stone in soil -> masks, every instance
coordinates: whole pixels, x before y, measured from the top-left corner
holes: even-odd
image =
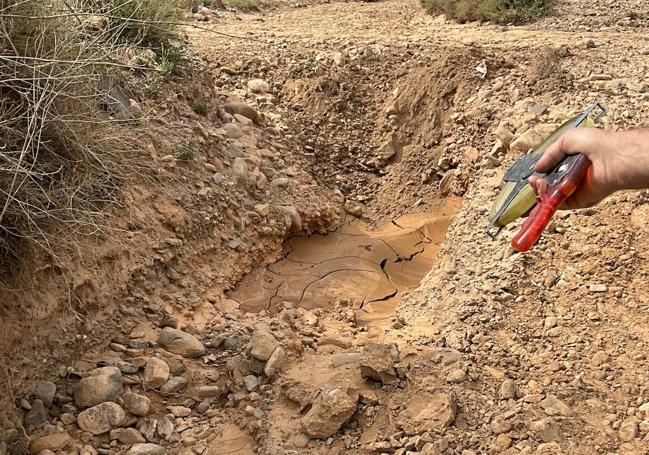
[[[139,431],[134,428],[127,428],[120,433],[118,437],[119,442],[129,445],[139,443],[143,443],[147,441],[145,439]]]
[[[538,434],[543,441],[548,443],[551,442],[559,442],[564,439],[563,434],[559,425],[554,419],[550,418],[544,418],[533,423],[531,429]]]
[[[256,123],[258,123],[260,119],[258,112],[254,108],[247,104],[243,103],[227,103],[222,106],[224,111],[232,115],[238,114],[246,117]]]
[[[123,394],[122,398],[124,402],[124,406],[128,412],[134,415],[139,416],[146,416],[149,414],[151,405],[151,400],[146,396],[130,392]]]
[[[97,435],[105,433],[116,427],[120,426],[124,420],[125,416],[125,412],[118,404],[110,402],[106,402],[87,409],[80,413],[77,420],[80,428],[84,431]]]
[[[123,391],[122,379],[122,375],[119,369],[115,367],[103,367],[91,371],[88,377],[82,378],[75,388],[74,393],[75,404],[80,407],[89,407],[110,401],[116,401]]]
[[[337,432],[345,422],[349,420],[356,410],[356,406],[359,398],[358,393],[348,388],[323,389],[310,409],[302,419],[302,424],[306,435],[312,438],[328,438]]]
[[[149,443],[136,443],[131,447],[127,453],[127,455],[162,455],[166,453],[165,448],[157,444]]]
[[[187,381],[184,377],[180,376],[181,377],[174,377],[168,380],[160,389],[161,392],[168,393],[175,393],[179,392],[184,389],[187,385]]]
[[[395,344],[382,344],[371,342],[364,347],[360,363],[361,373],[362,377],[369,378],[376,381],[379,381],[385,384],[391,384],[397,381],[397,372],[395,368],[395,364],[399,359],[399,353]]]
[[[66,432],[59,432],[37,437],[33,437],[28,448],[32,454],[36,454],[46,450],[50,450],[55,451],[63,448],[71,442],[70,435]]]
[[[43,402],[43,405],[48,408],[52,405],[56,392],[56,385],[49,381],[39,381],[36,386],[34,391],[34,395]]]
[[[396,419],[397,425],[404,430],[407,435],[413,435],[420,434],[432,429],[433,431],[440,432],[452,424],[455,419],[456,413],[456,404],[454,399],[451,395],[444,393],[438,393],[434,394],[429,394],[417,395],[404,405],[404,409],[399,413]]]
[[[260,330],[256,330],[253,334],[251,356],[262,361],[267,361],[275,350],[280,344],[272,334],[268,332]]]
[[[159,344],[167,350],[171,352],[187,358],[197,357],[203,355],[205,352],[205,348],[202,342],[192,335],[177,329],[169,327],[165,327],[161,332],[158,339]]]
[[[143,377],[145,384],[150,387],[155,388],[160,387],[167,382],[170,372],[168,364],[165,361],[152,356],[147,362],[144,370]]]
[[[247,85],[250,90],[254,93],[263,94],[263,93],[267,93],[270,89],[270,85],[265,81],[261,79],[253,79],[248,81]]]
[[[264,373],[267,377],[271,378],[275,376],[281,369],[287,357],[286,351],[280,346],[273,351],[264,368]]]
[[[42,399],[36,399],[31,403],[31,408],[25,415],[24,419],[25,425],[38,426],[43,424],[47,422],[47,413],[44,405]]]

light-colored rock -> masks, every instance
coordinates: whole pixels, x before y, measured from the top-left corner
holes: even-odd
[[[176,417],[186,417],[190,415],[191,413],[191,409],[183,406],[168,406],[169,411]]]
[[[166,453],[165,448],[157,444],[149,443],[136,443],[131,447],[127,453],[127,455],[162,455]]]
[[[299,212],[296,207],[292,206],[278,206],[278,209],[284,214],[286,227],[293,232],[298,232],[302,230],[302,221],[301,216]]]
[[[232,170],[235,175],[237,179],[243,182],[247,182],[249,179],[249,174],[248,167],[246,161],[242,158],[235,158],[232,165]]]
[[[91,371],[89,376],[82,378],[75,388],[74,393],[75,404],[80,407],[91,407],[109,401],[116,401],[123,391],[122,379],[122,375],[119,369],[115,367],[103,367]]]
[[[32,454],[37,454],[43,451],[48,450],[56,451],[63,448],[68,445],[71,441],[70,435],[66,432],[59,432],[32,438],[28,448]]]
[[[336,433],[347,420],[352,416],[356,409],[356,405],[359,397],[357,392],[350,389],[334,388],[322,390],[309,411],[302,419],[302,424],[306,435],[312,438],[326,438],[331,436]]]
[[[625,419],[620,426],[618,433],[621,441],[626,442],[630,442],[638,437],[638,420],[634,415]]]
[[[564,437],[560,427],[558,423],[552,418],[549,417],[533,422],[531,429],[539,435],[543,441],[548,443],[553,442],[559,442],[563,441]]]
[[[270,86],[267,82],[262,79],[250,79],[247,84],[248,88],[254,93],[262,94],[266,93],[270,90]]]
[[[499,395],[501,399],[512,399],[516,398],[519,392],[516,383],[510,379],[505,379],[502,383],[499,389]]]
[[[174,424],[168,417],[164,416],[157,420],[157,434],[164,439],[168,439],[172,434],[174,430]]]
[[[158,341],[162,347],[171,352],[187,358],[199,357],[205,353],[205,348],[202,342],[192,335],[183,331],[169,327],[166,327],[160,332]]]
[[[286,351],[280,346],[273,351],[264,368],[264,373],[267,377],[271,378],[281,371],[281,369],[287,357]]]
[[[124,406],[127,411],[132,414],[138,416],[146,416],[150,413],[151,401],[148,397],[139,394],[128,392],[130,393],[125,393],[122,397],[124,402]]]
[[[561,415],[562,416],[569,416],[573,414],[573,412],[567,404],[560,400],[556,397],[552,395],[548,395],[547,397],[540,402],[540,405],[548,415],[553,416]]]
[[[211,398],[219,396],[221,394],[222,390],[219,386],[202,386],[198,388],[197,393],[199,398]]]
[[[160,387],[167,382],[170,373],[168,364],[164,360],[154,357],[150,357],[147,362],[144,369],[143,376],[144,383],[148,386],[154,388]]]
[[[247,391],[249,392],[253,392],[257,390],[259,385],[258,379],[256,376],[252,375],[248,375],[243,378],[243,381]]]
[[[125,417],[125,412],[118,404],[111,402],[105,402],[82,411],[79,415],[77,420],[80,428],[84,431],[97,435],[105,433],[116,427],[120,426],[123,422]]]
[[[262,330],[256,330],[253,334],[251,356],[262,361],[267,361],[275,350],[280,344],[278,340],[270,333]]]
[[[239,126],[233,123],[225,123],[222,127],[224,131],[227,138],[232,139],[238,139],[242,137],[243,136],[243,132]]]
[[[401,427],[407,435],[416,435],[431,430],[438,432],[451,425],[455,419],[456,413],[456,402],[450,394],[442,393],[436,393],[434,394],[426,393],[424,394],[416,395],[405,404],[403,409],[398,415],[396,421],[399,427]]]
[[[325,332],[318,340],[318,346],[323,346],[330,345],[346,349],[352,347],[353,339],[348,335],[343,334],[336,332]]]
[[[467,378],[467,374],[465,370],[460,368],[454,368],[449,371],[446,378],[446,381],[450,383],[459,383],[465,381]]]
[[[376,381],[379,381],[385,384],[392,384],[398,380],[395,364],[399,359],[399,353],[396,344],[384,344],[372,342],[368,342],[363,349],[360,363],[361,373],[362,377],[369,378]]]

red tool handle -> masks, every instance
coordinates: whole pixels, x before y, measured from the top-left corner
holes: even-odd
[[[591,164],[590,160],[586,156],[579,154],[578,158],[574,161],[569,169],[552,186],[548,188],[547,193],[541,196],[541,200],[530,213],[527,219],[523,224],[520,231],[512,240],[512,247],[519,252],[526,252],[536,243],[554,214],[561,205],[578,187],[584,178]]]

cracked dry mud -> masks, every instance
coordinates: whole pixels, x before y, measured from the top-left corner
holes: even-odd
[[[424,14],[415,0],[285,5],[260,13],[222,12],[204,27],[248,39],[231,40],[202,29],[187,32],[200,57],[191,80],[165,87],[156,99],[141,98],[142,109],[159,112],[168,137],[149,136],[153,178],[125,188],[124,211],[115,214],[116,239],[88,239],[80,244],[83,260],[61,254],[62,264],[51,264],[48,258],[29,258],[19,306],[10,306],[17,294],[2,290],[0,348],[4,368],[0,377],[0,452],[56,454],[308,455],[646,454],[649,449],[649,276],[649,197],[646,192],[622,193],[589,210],[559,214],[530,254],[516,254],[507,246],[517,227],[507,228],[495,243],[483,234],[487,214],[507,166],[554,127],[598,97],[610,108],[602,126],[614,130],[642,125],[649,117],[647,6],[645,1],[557,1],[557,14],[530,25],[457,24]],[[194,160],[174,160],[172,150],[190,138],[201,143]],[[207,101],[215,107],[203,117],[191,107]],[[486,65],[485,78],[474,68]]]

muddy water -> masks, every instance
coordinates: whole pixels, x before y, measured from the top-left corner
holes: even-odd
[[[427,213],[405,216],[375,230],[371,230],[362,220],[354,219],[346,222],[336,231],[325,236],[318,236],[293,238],[284,243],[284,257],[275,263],[255,270],[243,279],[229,297],[239,303],[241,311],[256,312],[265,309],[274,312],[282,307],[283,302],[291,302],[304,308],[331,308],[338,299],[348,299],[352,301],[360,323],[388,318],[404,295],[415,289],[435,263],[437,253],[458,205],[455,201],[451,201],[441,210],[436,213]]]

